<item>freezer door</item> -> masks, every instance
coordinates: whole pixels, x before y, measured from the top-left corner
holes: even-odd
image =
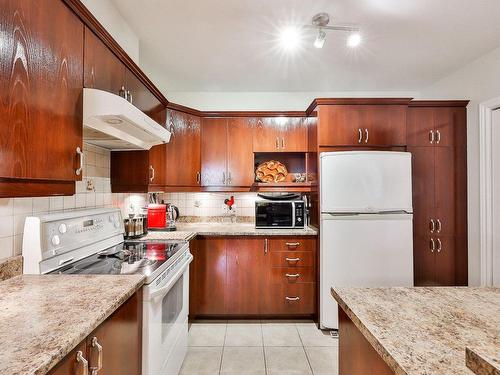
[[[320,191],[321,197],[321,211],[327,213],[343,213],[398,211],[412,212],[411,154],[406,152],[355,151],[337,152],[322,153],[320,157],[321,169],[321,187]]]
[[[331,295],[330,287],[372,287],[413,286],[413,259],[412,214],[370,214],[347,216],[333,216],[324,214],[321,221],[320,280],[320,323],[323,328],[333,328],[338,329],[338,317],[337,304]]]

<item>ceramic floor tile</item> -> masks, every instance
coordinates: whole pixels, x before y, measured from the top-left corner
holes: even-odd
[[[225,347],[250,347],[263,346],[262,333],[261,324],[227,324]]]
[[[190,326],[189,331],[189,346],[197,346],[206,347],[211,346],[220,347],[224,346],[224,342],[226,331],[226,324],[216,324],[212,323],[208,324],[203,323],[201,324],[195,323]]]
[[[338,375],[338,347],[306,347],[305,349],[307,357],[312,368],[314,375]]]
[[[303,347],[264,347],[267,375],[312,375],[311,369],[306,357]]]
[[[294,346],[302,346],[298,332],[296,326],[293,324],[263,324],[262,327],[264,343],[264,346],[279,346],[283,347]]]
[[[317,328],[317,325],[312,322],[310,323],[297,323],[296,326],[303,344],[305,346],[315,346],[319,347],[334,346],[338,346],[338,339],[332,337],[329,331],[323,331]]]
[[[265,368],[263,347],[225,347],[223,352],[221,370],[221,374],[228,375],[266,375],[266,370]]]
[[[219,374],[223,348],[221,347],[189,347],[180,372],[180,375],[215,375]]]

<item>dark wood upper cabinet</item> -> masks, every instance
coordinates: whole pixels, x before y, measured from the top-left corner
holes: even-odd
[[[187,114],[173,110],[167,110],[167,127],[172,133],[170,141],[166,146],[167,154],[166,158],[167,170],[166,182],[169,187],[199,187],[201,182],[200,150],[201,148],[201,119],[197,116]]]
[[[365,104],[361,105],[320,105],[318,111],[318,136],[319,146],[406,146],[406,121],[407,105],[386,105],[382,104],[374,105]]]
[[[151,117],[155,117],[155,114],[164,110],[164,107],[160,101],[156,97],[130,70],[126,69],[125,74],[125,87],[127,91],[130,91],[132,104]]]
[[[228,186],[247,187],[252,185],[254,181],[253,165],[252,138],[252,132],[248,121],[244,118],[206,118],[202,120],[201,149],[202,179],[202,186]]]
[[[270,117],[268,118],[253,118],[249,119],[250,123],[253,128],[253,152],[307,152],[308,148],[307,129],[307,123],[304,118],[284,117]]]
[[[76,149],[82,146],[82,97],[83,75],[83,37],[84,27],[78,18],[61,1],[46,1],[34,2],[15,0],[2,1],[2,11],[0,15],[0,32],[2,36],[2,46],[0,54],[0,196],[30,196],[74,193],[74,181],[82,178],[76,172],[80,163]]]
[[[84,44],[85,48],[84,57],[84,87],[90,88],[94,88],[110,92],[118,95],[120,91],[125,88],[126,84],[125,75],[126,67],[96,35],[87,27],[85,27],[85,40]]]

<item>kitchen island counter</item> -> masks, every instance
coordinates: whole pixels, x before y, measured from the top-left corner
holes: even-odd
[[[394,374],[417,375],[437,374],[441,375],[474,374],[466,365],[466,348],[479,348],[477,354],[484,355],[492,366],[498,365],[500,353],[500,288],[435,287],[421,287],[417,288],[332,288],[332,294],[343,311],[387,365]],[[491,367],[495,372],[477,372],[477,374],[497,374],[500,369]],[[340,338],[340,365],[342,369],[342,334]]]
[[[0,283],[0,369],[0,374],[45,374],[59,362],[142,286],[145,278],[141,275],[21,275]]]

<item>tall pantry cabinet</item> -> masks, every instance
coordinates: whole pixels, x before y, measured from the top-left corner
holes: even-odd
[[[408,110],[407,123],[408,151],[412,153],[414,222],[414,270],[415,286],[431,285],[467,285],[467,234],[466,119],[466,109],[467,101],[412,101]]]

